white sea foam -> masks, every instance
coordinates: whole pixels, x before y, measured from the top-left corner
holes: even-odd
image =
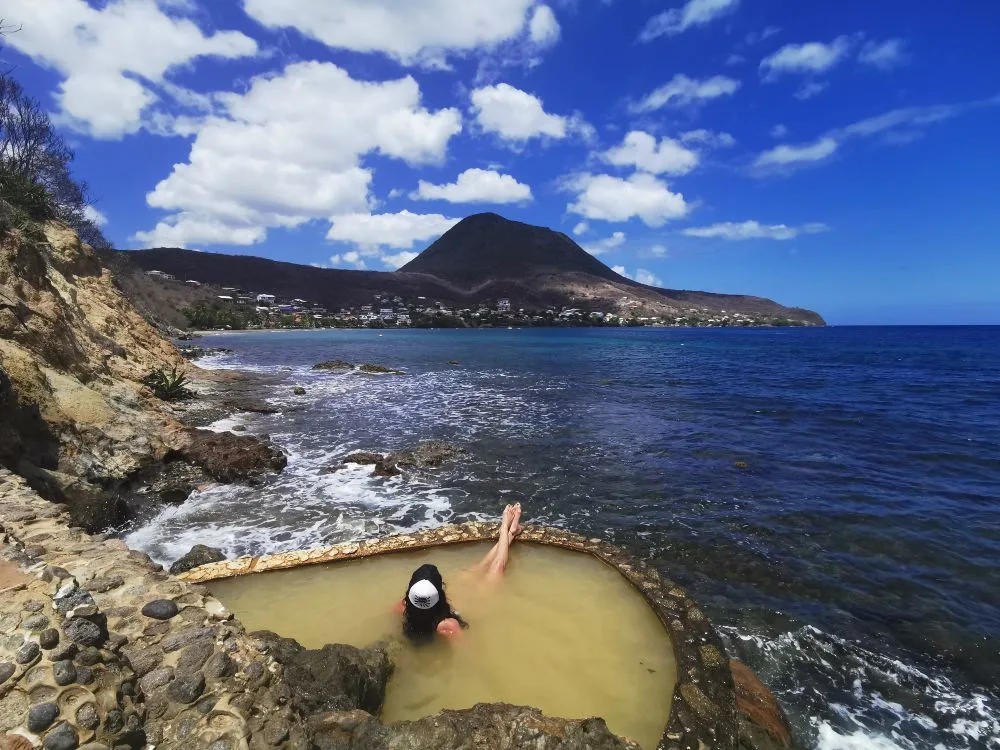
[[[718,628],[729,639],[755,655],[754,661],[764,665],[772,687],[781,699],[813,715],[810,721],[816,750],[922,750],[931,746],[937,750],[1000,750],[1000,705],[996,696],[976,689],[960,687],[943,674],[932,674],[809,625],[774,638],[743,632],[729,625]],[[874,685],[902,686],[911,699],[908,707],[883,695]],[[924,698],[913,702],[913,695]]]

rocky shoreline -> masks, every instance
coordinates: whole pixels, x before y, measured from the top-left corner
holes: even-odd
[[[572,721],[542,716],[535,708],[488,705],[385,726],[375,718],[392,666],[386,650],[334,645],[310,652],[273,634],[249,634],[204,588],[183,581],[108,533],[118,531],[212,483],[257,482],[265,473],[283,470],[288,458],[268,437],[204,430],[205,425],[236,412],[273,413],[260,392],[283,379],[195,368],[130,305],[93,251],[65,226],[46,225],[44,241],[10,231],[0,241],[0,750],[113,750],[182,746],[218,750],[273,747],[330,750],[409,750],[452,747],[616,750],[635,746],[611,734],[601,719]],[[666,740],[660,748],[789,748],[790,737],[766,730],[757,737],[743,730]],[[407,452],[362,457],[386,473],[430,468],[456,454],[452,447],[424,445]],[[186,370],[195,399],[169,404],[143,384],[153,370]],[[764,727],[753,715],[769,717],[766,687],[745,678],[741,707],[751,726]],[[712,711],[696,674],[688,674],[691,715]],[[729,698],[713,710],[736,712]]]

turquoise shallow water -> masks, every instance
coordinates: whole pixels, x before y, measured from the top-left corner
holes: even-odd
[[[258,487],[210,489],[131,533],[129,541],[168,561],[198,542],[224,546],[231,554],[289,549],[497,514],[515,496],[533,519],[610,539],[663,569],[693,591],[737,651],[774,687],[809,745],[824,748],[1000,748],[1000,490],[1000,328],[978,328],[857,328],[745,330],[605,329],[258,332],[205,338],[200,344],[230,347],[235,354],[212,358],[206,365],[288,373],[289,380],[268,395],[284,412],[269,416],[238,415],[234,421],[270,435],[290,453],[289,470]],[[424,477],[373,479],[363,467],[323,473],[350,449],[396,450],[426,439],[453,441],[470,451],[465,459]],[[309,370],[314,362],[334,358],[403,368],[406,377],[321,374]],[[305,398],[291,395],[296,383],[308,389]]]

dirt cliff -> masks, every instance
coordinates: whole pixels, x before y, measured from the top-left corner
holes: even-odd
[[[65,226],[54,223],[22,229],[0,226],[0,464],[25,477],[42,496],[69,505],[74,523],[95,531],[121,523],[127,512],[124,494],[153,479],[166,463],[178,458],[205,471],[192,480],[228,474],[215,465],[216,455],[188,455],[194,445],[203,445],[205,436],[182,425],[171,406],[157,399],[140,381],[150,370],[160,367],[195,370],[132,306],[117,288],[110,271],[103,267],[94,251]],[[281,461],[272,452],[264,458],[275,464]]]

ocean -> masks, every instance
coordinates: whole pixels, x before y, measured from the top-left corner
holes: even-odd
[[[290,456],[287,470],[255,487],[223,486],[200,492],[128,533],[127,542],[168,563],[197,543],[221,547],[230,555],[283,551],[479,518],[495,520],[506,503],[521,500],[527,520],[611,540],[684,585],[709,613],[730,647],[774,689],[805,746],[823,750],[1000,749],[1000,327],[834,327],[823,329],[620,329],[348,330],[235,333],[204,337],[199,344],[233,349],[198,364],[287,375],[266,397],[284,410],[275,415],[236,415],[213,426],[269,434]],[[351,450],[396,451],[430,439],[458,444],[469,453],[436,472],[388,479],[372,477],[370,466],[325,471]],[[406,376],[338,375],[310,370],[314,363],[332,358],[404,369]]]

